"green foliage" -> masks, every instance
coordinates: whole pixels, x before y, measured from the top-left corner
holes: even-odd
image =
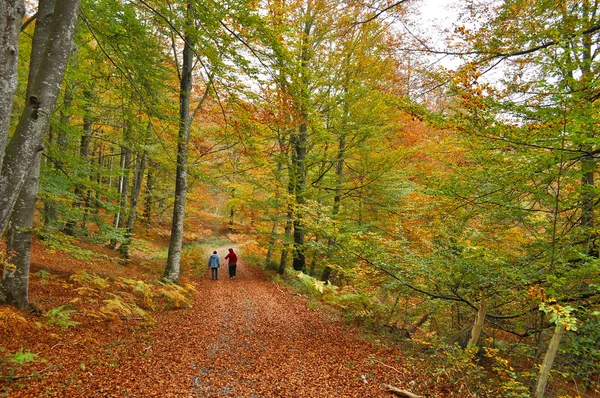
[[[174,308],[190,307],[191,305],[192,294],[195,290],[194,286],[190,284],[185,284],[181,285],[169,282],[157,282],[157,291],[159,296],[167,300],[169,307]]]
[[[153,321],[148,311],[156,310],[158,305],[162,303],[165,308],[179,308],[191,306],[192,294],[195,290],[194,286],[187,284],[180,285],[172,283],[150,282],[128,278],[120,277],[113,281],[108,278],[104,278],[94,274],[90,274],[84,271],[80,271],[70,276],[70,279],[81,286],[76,289],[79,294],[102,298],[103,305],[98,312],[92,311],[88,315],[100,318],[107,318],[115,320],[132,317],[139,317],[149,321]]]
[[[530,392],[528,387],[525,383],[532,375],[527,372],[520,374],[512,367],[507,359],[500,355],[500,349],[489,347],[484,347],[484,356],[492,361],[491,366],[498,380],[499,387],[503,394],[503,396],[514,398],[526,398],[530,397]]]
[[[95,274],[90,274],[85,271],[81,270],[71,275],[69,279],[81,285],[85,288],[104,290],[108,288],[110,284],[108,278],[103,278]]]
[[[316,296],[318,297],[328,293],[333,293],[337,288],[334,286],[325,282],[321,281],[302,272],[295,272],[296,278],[300,281],[304,291],[308,293],[311,296]]]
[[[119,295],[108,292],[106,294],[111,297],[103,300],[104,304],[99,311],[106,316],[113,319],[119,319],[122,317],[138,316],[145,319],[149,319],[147,313],[136,305],[132,300],[128,300],[127,296]]]
[[[34,275],[38,275],[40,278],[40,283],[43,285],[45,285],[49,283],[51,276],[49,272],[45,270],[38,270],[38,271],[34,273]]]
[[[11,361],[17,364],[22,365],[29,362],[33,362],[38,358],[38,354],[33,353],[29,351],[24,351],[22,347],[11,357]]]
[[[51,325],[55,325],[61,328],[67,328],[77,326],[81,322],[72,321],[71,317],[76,311],[72,309],[69,309],[67,305],[64,305],[54,308],[42,315],[47,318],[46,324]]]
[[[569,380],[576,383],[578,381],[591,386],[595,377],[600,371],[600,352],[598,344],[600,340],[600,317],[592,312],[588,311],[582,311],[580,326],[576,332],[572,333],[566,333],[559,348],[559,355],[557,360],[563,370],[564,376]]]
[[[59,250],[77,259],[84,260],[92,260],[107,259],[107,256],[101,253],[79,247],[75,244],[76,240],[75,238],[56,231],[52,233],[45,233],[43,243],[48,247],[50,252]]]
[[[381,317],[383,305],[378,300],[363,293],[360,293],[350,287],[346,287],[338,292],[334,292],[325,296],[324,301],[329,304],[331,304],[343,309],[346,318],[348,319],[362,321],[368,320],[372,322],[376,322],[381,321]]]

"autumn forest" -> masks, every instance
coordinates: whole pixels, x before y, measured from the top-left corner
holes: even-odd
[[[0,396],[117,396],[378,397],[600,397],[600,186],[597,182],[600,144],[600,5],[590,0],[461,0],[440,4],[437,22],[426,16],[421,0],[192,0],[3,0],[0,6],[0,260]],[[238,280],[227,279],[227,263],[220,268],[218,281],[210,281],[206,260],[214,249],[224,256],[230,246],[240,254]],[[207,337],[189,346],[191,335]],[[134,378],[140,369],[153,377]]]

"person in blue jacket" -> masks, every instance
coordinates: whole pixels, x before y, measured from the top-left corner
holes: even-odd
[[[208,265],[211,269],[211,280],[217,280],[218,278],[218,269],[220,266],[220,258],[217,253],[217,251],[214,251],[212,255],[209,257],[208,261]]]

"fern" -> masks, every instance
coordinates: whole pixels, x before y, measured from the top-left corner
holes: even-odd
[[[71,309],[66,309],[66,305],[54,308],[42,315],[47,318],[46,324],[50,325],[54,325],[65,328],[73,327],[81,323],[71,319],[71,315],[76,311]]]
[[[70,280],[74,281],[82,285],[87,287],[94,288],[102,290],[106,289],[110,284],[108,280],[99,276],[95,274],[90,274],[84,271],[78,271],[78,272],[70,276]]]
[[[27,362],[34,362],[37,358],[38,356],[39,355],[28,351],[24,351],[23,348],[21,348],[12,356],[11,361],[20,365],[22,365]]]
[[[326,283],[308,275],[300,271],[296,273],[296,276],[303,286],[305,290],[308,290],[308,293],[312,296],[320,296],[327,293],[333,293],[338,288],[334,286]]]
[[[148,314],[134,303],[123,300],[123,297],[112,293],[106,293],[113,297],[102,301],[106,304],[99,310],[104,314],[115,319],[119,319],[123,316],[124,317],[130,317],[133,315],[137,315],[145,319],[148,318]]]
[[[196,289],[192,286],[188,284],[184,286],[182,286],[172,283],[168,283],[158,282],[160,292],[162,296],[168,300],[171,305],[175,308],[190,307],[191,305],[191,297],[190,293]]]
[[[143,306],[148,309],[154,309],[154,297],[157,295],[156,288],[152,285],[140,280],[135,280],[121,277],[116,283],[119,286],[124,289],[129,290],[137,297],[140,297],[142,300]]]

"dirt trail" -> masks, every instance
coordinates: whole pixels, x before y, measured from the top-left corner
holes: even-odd
[[[235,281],[227,278],[227,265],[220,267],[219,280],[212,281],[208,272],[194,282],[197,289],[194,305],[191,309],[168,312],[158,318],[156,324],[146,331],[142,328],[128,337],[103,346],[104,351],[110,350],[113,359],[104,361],[104,366],[88,367],[71,380],[56,380],[64,385],[59,394],[55,389],[52,396],[159,397],[391,397],[384,390],[382,382],[402,386],[404,368],[398,352],[358,338],[359,331],[338,321],[326,320],[322,313],[307,308],[307,299],[275,284],[260,270],[244,264],[242,252]],[[26,389],[22,395],[15,391],[15,396],[29,396]],[[223,259],[226,249],[220,248],[219,253]]]

